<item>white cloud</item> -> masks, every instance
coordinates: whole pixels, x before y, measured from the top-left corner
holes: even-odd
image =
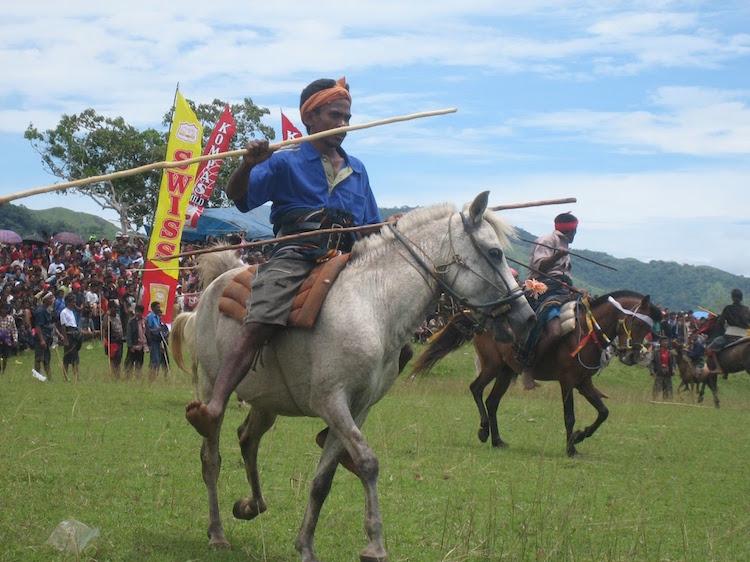
[[[632,257],[645,261],[656,259],[716,267],[738,274],[750,276],[750,262],[746,258],[746,241],[750,236],[750,223],[745,214],[750,205],[750,169],[717,171],[709,168],[670,172],[619,174],[574,174],[568,173],[472,175],[465,169],[453,174],[409,173],[389,174],[387,170],[370,170],[370,176],[389,188],[389,196],[378,198],[381,206],[426,205],[447,201],[460,205],[471,200],[479,191],[491,189],[491,205],[537,200],[577,197],[577,204],[504,211],[504,215],[510,222],[535,234],[541,234],[550,230],[553,216],[564,211],[572,211],[581,221],[575,247],[606,252],[621,258]]]
[[[651,101],[661,111],[604,111],[576,110],[551,112],[511,121],[511,126],[540,128],[559,132],[583,138],[592,142],[615,145],[624,149],[701,156],[742,155],[750,153],[750,108],[746,101],[750,96],[748,92],[730,91],[691,87],[664,87],[657,90]]]
[[[113,3],[81,1],[59,2],[46,1],[4,5],[0,10],[0,99],[12,97],[20,110],[61,109],[71,99],[97,107],[121,103],[127,97],[154,102],[134,104],[133,109],[164,104],[177,81],[196,92],[215,92],[219,83],[223,96],[234,100],[250,92],[255,96],[288,94],[299,89],[298,75],[423,65],[427,68],[478,68],[493,72],[534,72],[558,78],[592,73],[633,73],[647,68],[718,65],[726,60],[750,53],[750,35],[718,33],[706,25],[700,14],[658,10],[658,3],[642,13],[621,11],[620,2],[565,2],[554,0],[518,3],[477,0],[458,3],[446,0],[427,3],[372,0],[348,4],[345,10],[337,2],[278,2],[238,11],[232,1],[167,3],[156,8],[144,0],[131,1],[126,12]],[[538,31],[533,22],[546,23],[554,17],[560,24],[553,34],[545,24]],[[153,114],[126,115],[132,123],[153,120]]]

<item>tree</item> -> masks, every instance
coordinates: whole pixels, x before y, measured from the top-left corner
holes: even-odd
[[[151,128],[141,131],[126,123],[122,117],[108,118],[98,114],[94,109],[89,108],[79,114],[63,115],[55,128],[41,133],[31,123],[24,135],[41,156],[43,166],[55,176],[65,180],[74,180],[135,167],[162,160],[166,150],[165,135]],[[138,175],[79,187],[74,190],[92,198],[101,208],[114,210],[118,214],[122,232],[127,233],[142,226],[154,208],[160,179],[158,170]]]
[[[55,128],[40,132],[31,123],[23,135],[41,156],[43,166],[54,175],[64,180],[74,180],[136,167],[165,160],[167,131],[158,131],[152,128],[140,130],[126,123],[122,117],[108,118],[89,108],[79,114],[63,115]],[[156,170],[137,175],[70,189],[90,197],[103,209],[114,210],[118,215],[122,233],[138,230],[151,220],[157,201],[162,171]],[[273,129],[261,123],[260,118],[270,112],[265,108],[256,107],[249,98],[231,106],[238,126],[233,145],[238,148],[244,146],[248,139],[260,134],[270,139],[274,138]],[[190,102],[204,126],[204,143],[208,137],[225,104],[222,100],[215,100],[210,104],[196,105]],[[231,166],[224,166],[218,185],[231,174]],[[221,202],[221,196],[217,195],[214,201]],[[166,123],[171,121],[171,113]]]

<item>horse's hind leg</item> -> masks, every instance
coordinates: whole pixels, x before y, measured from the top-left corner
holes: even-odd
[[[707,383],[709,387],[712,392],[715,408],[720,408],[720,403],[718,395],[718,375],[712,375],[707,378]]]
[[[217,483],[219,476],[221,464],[221,457],[219,451],[219,437],[223,416],[219,420],[217,433],[211,438],[204,438],[200,453],[202,466],[202,476],[207,489],[209,508],[209,518],[208,537],[210,546],[221,548],[227,548],[231,545],[225,538],[219,510]]]
[[[593,435],[600,425],[607,419],[609,412],[599,393],[595,388],[590,378],[587,378],[578,386],[578,390],[597,411],[597,417],[594,423],[580,431],[574,431],[572,437],[573,443],[579,443],[585,439]]]
[[[513,374],[512,370],[506,366],[499,373],[491,390],[486,402],[487,410],[487,414],[489,418],[489,425],[492,438],[491,441],[493,447],[507,447],[507,443],[503,441],[499,433],[497,414],[499,404],[510,384]]]
[[[241,450],[246,470],[247,479],[251,489],[251,496],[237,500],[233,508],[233,514],[235,518],[249,520],[266,511],[267,507],[262,495],[257,464],[257,455],[261,438],[272,426],[275,420],[275,415],[253,407],[244,422],[237,430]]]

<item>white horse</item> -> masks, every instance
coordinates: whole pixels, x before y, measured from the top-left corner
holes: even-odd
[[[365,489],[365,530],[370,541],[360,555],[362,561],[386,560],[377,490],[378,460],[360,430],[371,407],[382,398],[397,376],[400,351],[442,292],[448,292],[483,318],[483,324],[504,341],[525,337],[535,317],[512,275],[503,253],[512,229],[491,213],[485,214],[489,192],[483,192],[459,214],[449,204],[412,211],[393,224],[356,243],[349,262],[330,291],[313,330],[288,329],[278,334],[264,349],[256,366],[237,388],[237,395],[253,407],[238,432],[252,496],[237,501],[232,512],[236,518],[251,519],[266,510],[257,471],[257,453],[261,437],[272,425],[277,415],[320,417],[330,428],[311,488],[308,504],[295,544],[303,562],[316,561],[313,544],[316,524],[340,459],[348,454]],[[203,258],[204,283],[214,279],[203,293],[196,311],[177,316],[177,326],[194,313],[196,325],[193,353],[201,368],[203,401],[207,401],[224,356],[236,344],[237,322],[219,313],[218,302],[224,288],[239,270],[228,268],[241,263],[213,254]],[[217,491],[220,462],[218,437],[204,440],[201,452],[202,467],[209,498],[209,542],[214,546],[227,546],[219,513]],[[182,331],[173,331],[173,354],[179,358]]]

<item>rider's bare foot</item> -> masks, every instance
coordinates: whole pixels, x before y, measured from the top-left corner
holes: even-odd
[[[187,403],[185,416],[188,421],[196,430],[202,436],[208,438],[212,436],[216,433],[219,423],[221,415],[216,415],[210,411],[209,406],[197,400]]]

